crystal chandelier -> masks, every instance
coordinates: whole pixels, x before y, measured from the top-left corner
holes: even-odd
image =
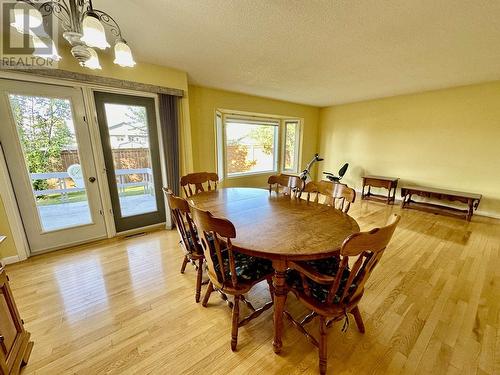
[[[123,67],[132,67],[136,64],[133,58],[130,48],[122,36],[121,29],[115,20],[105,12],[93,8],[91,0],[55,0],[40,2],[29,0],[18,0],[14,8],[14,20],[11,24],[18,32],[30,35],[33,39],[34,55],[46,58],[50,58],[57,61],[61,58],[58,54],[53,40],[46,34],[42,36],[32,31],[43,26],[46,17],[54,16],[62,23],[63,36],[72,47],[71,52],[81,66],[91,69],[101,69],[96,49],[104,50],[111,47],[106,38],[105,26],[115,39],[114,48],[115,57],[114,63]],[[52,46],[48,54],[46,46]]]

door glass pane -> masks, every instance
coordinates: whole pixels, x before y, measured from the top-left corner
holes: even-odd
[[[84,176],[80,163],[77,138],[76,137],[70,100],[66,99],[18,95],[10,94],[9,99],[19,138],[22,148],[43,232],[92,223],[88,199],[84,181]]]
[[[116,178],[116,182],[119,195],[120,207],[122,217],[142,214],[157,211],[153,174],[150,153],[147,112],[145,107],[131,105],[104,103],[105,111]]]
[[[274,125],[248,123],[233,121],[228,121],[225,126],[226,136],[226,159],[227,175],[234,175],[261,172],[270,172],[275,170],[277,149],[276,145],[278,126]]]

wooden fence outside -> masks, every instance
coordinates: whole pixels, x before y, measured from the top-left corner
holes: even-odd
[[[148,148],[125,148],[123,149],[116,149],[112,150],[113,157],[116,169],[133,169],[150,168],[150,154]],[[61,162],[63,171],[66,171],[69,166],[73,164],[80,164],[78,154],[76,150],[64,150],[61,154]]]

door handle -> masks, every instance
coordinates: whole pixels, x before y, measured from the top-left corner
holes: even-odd
[[[96,180],[96,178],[92,176],[93,177],[90,177],[88,178],[89,182],[94,183]]]

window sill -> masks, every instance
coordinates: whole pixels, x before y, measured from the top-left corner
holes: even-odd
[[[299,171],[295,170],[285,170],[287,169],[283,170],[279,173],[286,174],[298,175],[297,176],[301,173]]]
[[[263,175],[277,174],[278,172],[275,170],[270,170],[268,171],[262,171],[256,172],[244,173],[228,175],[225,176],[225,179],[237,179],[247,177],[252,177],[256,176]]]

